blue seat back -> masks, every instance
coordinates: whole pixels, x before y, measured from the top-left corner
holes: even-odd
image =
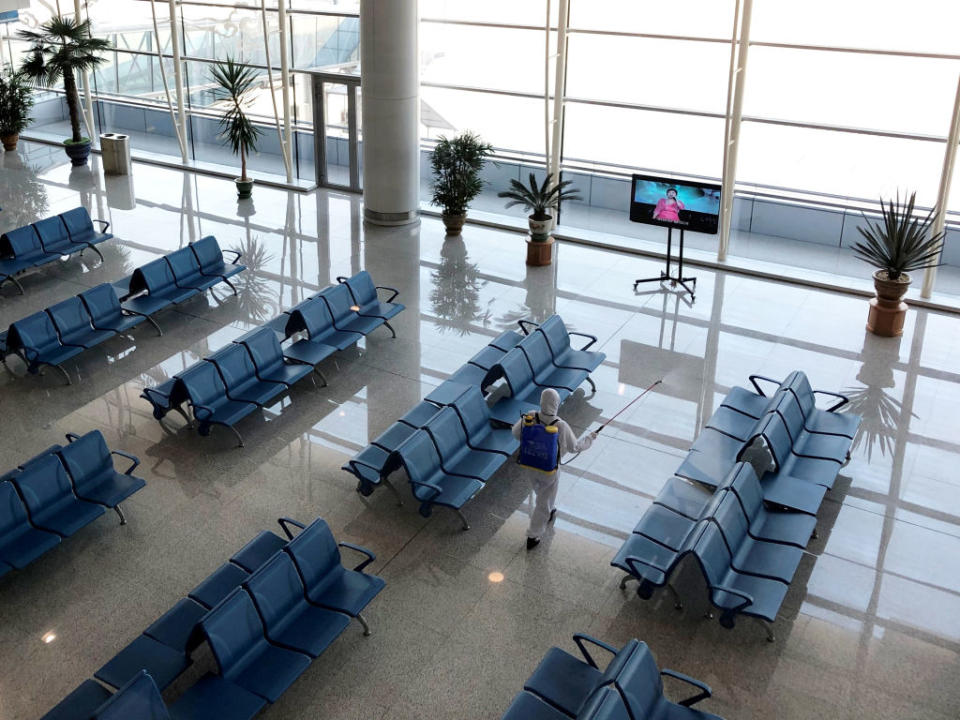
[[[199,274],[200,267],[196,257],[190,248],[186,247],[173,252],[165,256],[175,280],[183,281]]]
[[[97,709],[92,720],[169,720],[170,716],[157,686],[153,679],[146,670],[142,670]]]
[[[34,227],[44,249],[49,252],[56,252],[64,248],[68,248],[70,244],[69,234],[65,225],[57,215],[34,223]]]
[[[524,335],[512,330],[505,330],[488,344],[505,352],[512,349],[523,339]]]
[[[0,546],[6,544],[8,537],[15,535],[23,528],[29,524],[26,509],[12,482],[5,480],[0,482]]]
[[[207,235],[189,246],[195,255],[201,269],[205,272],[212,272],[221,269],[223,265],[223,257],[221,249],[215,237]]]
[[[38,251],[42,252],[42,248],[39,237],[36,232],[33,226],[30,225],[8,231],[0,237],[0,254],[18,257],[29,255]]]
[[[337,543],[326,522],[321,518],[317,518],[286,545],[285,550],[293,559],[308,593],[315,588],[320,587],[329,579],[342,570],[341,557]]]
[[[498,364],[510,389],[512,396],[522,398],[529,394],[534,388],[533,375],[529,363],[520,348],[515,348],[503,356]]]
[[[635,720],[628,711],[622,697],[615,689],[608,685],[599,687],[591,693],[577,714],[577,720]],[[638,718],[645,718],[649,716],[634,716]]]
[[[663,695],[662,682],[658,666],[648,646],[641,642],[635,652],[626,660],[616,678],[616,683],[628,707],[630,716],[634,718],[650,718],[655,716],[654,712]]]
[[[305,603],[304,588],[296,567],[289,553],[277,552],[244,583],[254,602],[268,630],[275,627],[298,606]]]
[[[728,487],[737,494],[748,517],[752,520],[758,515],[763,507],[763,499],[762,490],[753,467],[748,463],[739,463],[735,468]]]
[[[714,587],[723,584],[723,580],[730,566],[731,556],[718,527],[712,522],[702,523],[702,530],[692,552],[698,560],[702,569],[706,580],[709,586]]]
[[[780,414],[785,423],[787,431],[793,443],[799,438],[804,429],[804,414],[797,398],[793,393],[787,390],[779,393],[778,398],[773,409]]]
[[[200,361],[179,374],[180,380],[192,404],[210,407],[214,407],[226,398],[226,388],[215,366],[207,361]]]
[[[410,479],[415,482],[430,482],[435,475],[441,470],[439,455],[432,441],[425,431],[418,430],[400,446],[397,451]]]
[[[452,405],[459,414],[467,429],[468,436],[472,438],[485,434],[490,429],[490,415],[489,408],[478,386],[470,386],[468,390],[456,399]]]
[[[295,323],[295,325],[305,330],[310,338],[320,337],[335,327],[327,304],[321,298],[317,297],[301,304],[299,310],[291,314],[292,318],[296,312],[299,316],[300,323]]]
[[[353,300],[346,286],[342,284],[339,284],[325,289],[317,296],[327,303],[329,309],[335,323],[344,320],[348,320],[355,316],[355,311],[351,309],[354,304]]]
[[[598,685],[606,685],[615,681],[636,651],[644,644],[636,639],[631,639],[619,650],[609,662],[600,679]]]
[[[93,224],[89,214],[85,207],[81,206],[63,213],[59,216],[72,238],[83,237],[94,232]]]
[[[728,548],[732,555],[738,551],[748,534],[747,522],[742,509],[734,493],[726,492],[716,493],[716,504],[712,503],[711,516],[719,528]]]
[[[570,348],[570,337],[563,321],[559,315],[552,315],[540,324],[538,331],[543,334],[554,357],[560,356]]]
[[[112,458],[103,436],[99,430],[94,430],[89,432],[65,446],[60,451],[61,460],[66,467],[79,493],[83,495],[85,490],[89,485],[96,484],[106,470],[113,470]]]
[[[371,276],[366,270],[362,270],[353,276],[344,280],[353,299],[357,305],[362,306],[378,301],[377,291]]]
[[[19,474],[13,481],[17,486],[31,515],[47,510],[60,508],[74,501],[75,499],[69,479],[61,462],[56,455],[50,454],[32,463]]]
[[[268,328],[260,328],[238,339],[246,348],[254,364],[259,371],[264,372],[283,364],[282,348],[274,332]]]
[[[815,397],[812,388],[806,375],[803,372],[797,371],[783,385],[791,391],[792,391],[799,403],[805,417],[809,416],[816,406]]]
[[[761,422],[756,434],[764,436],[772,455],[778,471],[788,459],[792,446],[792,442],[783,419],[778,413],[768,413]]]
[[[10,336],[7,337],[11,348],[21,347],[34,349],[42,355],[46,352],[61,346],[55,327],[49,315],[42,311],[12,323]]]
[[[210,355],[207,360],[215,364],[220,371],[225,385],[228,390],[236,389],[255,377],[255,368],[249,354],[243,345],[231,343]]]
[[[236,587],[227,596],[200,621],[201,626],[216,660],[222,676],[229,680],[243,670],[245,660],[260,649],[266,649],[267,644],[262,623],[250,596],[242,587]]]
[[[161,257],[147,263],[134,271],[130,281],[130,293],[137,293],[145,290],[152,294],[161,294],[175,285],[174,277],[165,257]]]
[[[554,367],[551,353],[544,334],[539,332],[533,332],[521,341],[517,347],[523,350],[535,374],[547,371]]]
[[[113,320],[122,315],[122,308],[113,287],[106,282],[84,292],[79,295],[87,310],[95,324],[107,321]]]
[[[91,318],[82,301],[79,297],[71,297],[48,308],[47,310],[61,338],[76,332],[92,330],[91,323]]]
[[[467,439],[455,410],[448,406],[441,410],[424,426],[430,434],[443,460],[449,462],[462,450],[467,447]]]

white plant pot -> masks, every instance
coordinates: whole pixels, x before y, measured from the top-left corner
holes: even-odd
[[[528,220],[531,237],[535,241],[545,241],[549,236],[553,218],[548,216],[545,220],[537,220],[529,215]]]

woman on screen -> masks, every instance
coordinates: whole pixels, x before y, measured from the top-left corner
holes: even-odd
[[[653,213],[653,218],[657,220],[669,222],[680,222],[679,212],[685,208],[684,204],[677,199],[678,192],[676,188],[671,187],[666,190],[665,197],[659,199]]]

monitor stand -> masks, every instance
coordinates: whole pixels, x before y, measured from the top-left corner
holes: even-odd
[[[684,228],[680,228],[678,267],[676,276],[671,275],[672,241],[672,227],[667,227],[668,232],[666,262],[666,269],[661,271],[658,277],[639,279],[635,280],[633,287],[635,292],[639,284],[651,282],[670,282],[671,287],[680,286],[691,295],[691,300],[695,300],[696,277],[683,277]]]

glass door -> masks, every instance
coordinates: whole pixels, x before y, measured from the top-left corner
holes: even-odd
[[[359,76],[334,73],[313,73],[314,143],[318,182],[320,186],[337,188],[357,192],[361,191],[359,145]]]

